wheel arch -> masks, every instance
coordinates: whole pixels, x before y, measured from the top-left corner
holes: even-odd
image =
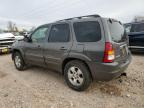
[[[62,67],[62,74],[64,74],[64,68],[67,63],[71,61],[76,60],[83,62],[85,64],[89,71],[92,79],[93,81],[93,77],[90,69],[86,61],[82,59],[73,57],[68,57],[70,58],[65,58],[67,59],[63,60]]]
[[[17,52],[19,52],[22,56],[23,57],[21,50],[17,49],[13,49],[12,52],[12,61],[14,58],[14,54]]]

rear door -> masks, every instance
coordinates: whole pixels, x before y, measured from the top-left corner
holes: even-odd
[[[76,40],[73,46],[74,48],[74,52],[81,55],[83,54],[84,56],[89,58],[90,59],[95,62],[102,62],[103,60],[104,51],[105,47],[105,41],[103,29],[102,24],[100,19],[93,18],[95,19],[87,19],[80,21],[82,20],[75,22],[74,21],[73,28],[74,26],[74,31],[76,39]]]
[[[132,24],[131,30],[129,34],[127,35],[129,35],[130,47],[133,48],[139,48],[143,47],[144,49],[144,23],[140,23],[136,24]]]
[[[128,37],[126,31],[124,27],[121,23],[121,22],[114,20],[109,19],[107,22],[108,22],[108,25],[110,33],[109,35],[110,35],[112,42],[115,52],[116,59],[114,59],[119,61],[123,60],[127,60],[126,59],[129,55],[129,51],[128,46],[129,42],[128,41]]]
[[[53,24],[51,27],[51,29],[49,33],[48,39],[44,46],[44,54],[45,62],[49,68],[51,68],[57,70],[61,69],[61,65],[63,60],[66,56],[68,56],[70,50],[72,46],[72,39],[70,33],[71,35],[70,31],[71,33],[70,27],[68,23],[60,23],[56,24]]]

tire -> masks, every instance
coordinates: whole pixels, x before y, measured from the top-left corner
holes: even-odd
[[[19,52],[15,52],[14,55],[14,62],[16,69],[20,70],[20,71],[24,70],[26,66],[22,57],[20,53]]]
[[[73,89],[77,91],[83,91],[87,89],[90,85],[92,81],[91,75],[89,69],[88,71],[88,67],[82,62],[77,60],[73,60],[73,61],[68,62],[65,67],[64,70],[64,74],[65,80],[68,86]]]

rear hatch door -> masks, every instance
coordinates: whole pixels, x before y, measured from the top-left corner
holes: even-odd
[[[128,37],[123,25],[121,24],[122,23],[116,20],[109,19],[108,21],[108,25],[110,33],[110,36],[112,41],[113,47],[115,51],[115,61],[119,61],[119,62],[127,59],[129,55],[128,43],[129,45]]]

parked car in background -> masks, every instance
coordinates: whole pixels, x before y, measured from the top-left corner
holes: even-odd
[[[24,38],[25,37],[18,32],[15,32],[14,35],[16,40],[23,40]]]
[[[133,51],[140,51],[144,52],[144,22],[138,22],[136,23],[128,23],[124,25],[126,29],[127,33],[129,37],[129,48]]]
[[[0,55],[2,53],[6,53],[11,51],[11,47],[12,45],[15,41],[15,36],[11,33],[0,33]]]
[[[43,25],[37,28],[30,36],[26,38],[22,41],[18,41],[13,44],[12,59],[14,62],[16,69],[20,70],[24,70],[27,64],[31,64],[41,66],[47,67],[54,70],[61,72],[64,76],[68,86],[76,90],[80,91],[84,90],[89,87],[91,81],[95,79],[102,81],[107,81],[120,76],[127,68],[131,61],[131,53],[129,52],[127,39],[128,39],[123,26],[119,21],[112,19],[100,17],[99,15],[91,15],[89,16],[85,16],[67,19],[59,21],[49,24]]]

